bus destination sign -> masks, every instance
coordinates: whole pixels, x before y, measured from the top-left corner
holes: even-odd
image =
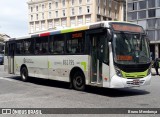
[[[142,27],[134,25],[122,24],[114,23],[116,24],[112,24],[113,29],[116,31],[126,31],[131,32],[144,33],[144,31]]]

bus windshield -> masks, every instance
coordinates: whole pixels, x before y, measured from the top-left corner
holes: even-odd
[[[150,61],[149,48],[146,36],[139,33],[135,34],[131,33],[126,33],[123,32],[119,33],[115,33],[114,36],[113,40],[114,56],[114,61],[119,64],[142,64],[149,63]]]

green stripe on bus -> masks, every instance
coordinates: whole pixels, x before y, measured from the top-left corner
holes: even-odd
[[[86,71],[87,66],[86,62],[81,62],[81,64],[84,68],[84,71]]]
[[[125,78],[142,78],[147,76],[148,68],[146,71],[142,72],[136,72],[128,73],[121,70],[122,76]]]
[[[66,33],[75,31],[72,29],[67,29],[65,30],[61,30],[61,33]]]

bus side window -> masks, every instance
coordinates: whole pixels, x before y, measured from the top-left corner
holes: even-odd
[[[18,41],[16,43],[16,54],[18,55],[22,55],[24,51],[24,45],[22,40]]]
[[[78,54],[79,52],[79,54],[84,52],[84,43],[83,32],[74,32],[76,33],[71,33],[67,34],[67,43],[66,52],[70,54]]]
[[[48,36],[44,37],[39,37],[35,39],[35,54],[39,55],[43,54],[41,55],[46,54],[48,53]]]
[[[49,49],[51,54],[64,54],[64,35],[54,35],[56,36],[52,36],[50,40],[50,45]]]

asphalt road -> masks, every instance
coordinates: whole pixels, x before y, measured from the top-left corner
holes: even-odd
[[[0,108],[160,108],[160,76],[153,76],[152,79],[151,85],[147,86],[133,88],[117,89],[102,88],[94,87],[87,87],[86,91],[82,92],[81,91],[77,91],[68,88],[68,84],[66,83],[48,80],[42,79],[34,78],[29,82],[22,82],[19,77],[5,73],[3,70],[3,66],[0,66]]]

